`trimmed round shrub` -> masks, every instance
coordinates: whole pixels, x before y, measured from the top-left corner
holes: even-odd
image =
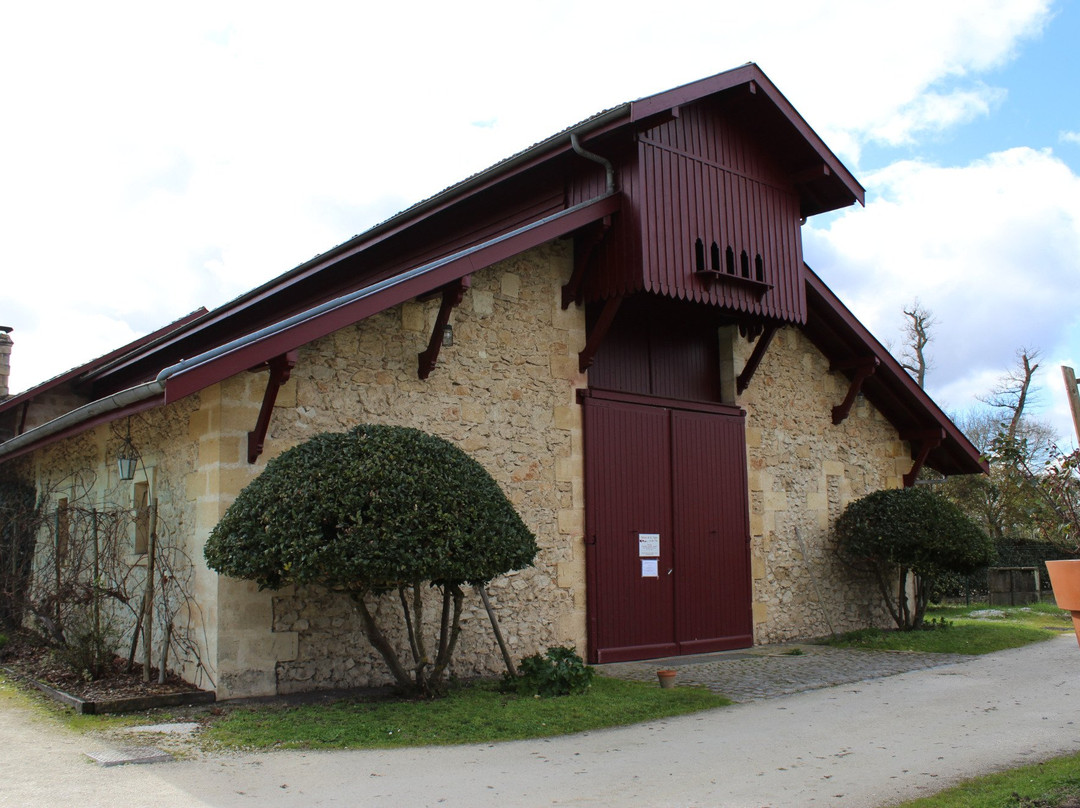
[[[203,552],[210,567],[229,576],[256,581],[262,588],[278,588],[287,583],[324,585],[380,592],[417,581],[478,584],[530,564],[538,549],[534,538],[497,484],[479,463],[448,441],[412,428],[363,424],[349,432],[320,434],[271,460],[262,474],[243,490],[211,533]]]
[[[438,695],[459,637],[465,585],[482,586],[498,575],[530,565],[538,549],[535,539],[498,485],[480,464],[447,441],[412,428],[363,424],[346,433],[323,433],[269,461],[264,472],[245,488],[212,531],[203,551],[209,567],[223,574],[257,582],[260,588],[278,588],[286,584],[319,585],[351,595],[362,618],[364,631],[403,691],[428,696]],[[393,591],[407,630],[412,663],[402,661],[400,650],[379,625],[379,610],[369,608],[365,598]],[[424,589],[439,589],[442,608],[435,632],[425,631]]]
[[[925,488],[914,487],[906,489],[884,490],[875,492],[849,504],[835,525],[841,555],[855,566],[871,571],[876,578],[889,610],[900,628],[910,628],[920,626],[930,594],[938,579],[947,574],[968,574],[990,563],[995,552],[992,540],[980,527],[949,501]],[[909,571],[915,575],[915,607],[912,611],[908,605],[905,585]]]

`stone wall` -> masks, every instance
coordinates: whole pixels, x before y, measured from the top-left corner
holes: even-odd
[[[417,354],[426,348],[440,300],[405,303],[302,347],[291,378],[278,397],[262,454],[253,465],[246,460],[247,433],[255,426],[268,372],[244,372],[179,403],[132,417],[132,440],[144,452],[142,469],[157,491],[162,527],[190,562],[189,587],[198,604],[177,617],[193,650],[175,664],[191,682],[216,687],[220,698],[388,683],[391,676],[364,637],[353,603],[344,595],[313,588],[261,592],[252,584],[218,576],[207,569],[201,553],[206,537],[242,488],[263,470],[268,459],[322,431],[343,431],[363,422],[414,426],[446,438],[473,456],[493,475],[539,540],[540,551],[533,567],[497,579],[490,587],[491,599],[512,652],[518,658],[556,644],[586,648],[582,419],[575,391],[587,385],[577,366],[577,353],[585,343],[584,311],[560,306],[560,288],[571,273],[572,245],[558,240],[478,273],[452,317],[455,344],[445,347],[427,381],[417,378]],[[828,362],[796,328],[779,331],[747,390],[736,402],[746,409],[755,642],[768,643],[886,622],[873,587],[837,562],[830,526],[847,502],[878,488],[898,486],[911,464],[908,447],[878,412],[861,402],[840,426],[831,424],[831,410],[846,394],[847,379],[828,372]],[[131,483],[119,484],[112,461],[120,434],[118,421],[40,450],[21,462],[39,482],[94,469],[93,500],[131,506]],[[499,672],[503,663],[480,598],[469,591],[452,675]],[[374,605],[400,645],[405,637],[392,597]],[[740,370],[753,346],[737,340],[727,376]]]
[[[738,403],[747,410],[747,438],[754,593],[755,642],[761,644],[829,634],[889,622],[873,582],[856,574],[839,561],[831,526],[848,503],[874,490],[899,487],[912,464],[908,444],[900,440],[896,429],[870,404],[861,400],[839,426],[832,423],[832,407],[844,400],[850,381],[842,374],[829,373],[829,362],[800,331],[790,326],[778,332],[750,384]],[[741,343],[739,368],[753,346]]]
[[[478,273],[453,314],[454,345],[442,349],[437,366],[426,381],[417,377],[417,354],[426,348],[440,300],[406,303],[301,348],[298,361],[273,413],[263,458],[253,467],[218,466],[222,481],[207,480],[199,491],[222,493],[214,502],[223,506],[270,457],[323,431],[343,431],[363,422],[414,426],[448,439],[480,462],[496,479],[538,539],[540,550],[533,567],[494,580],[489,594],[512,653],[518,658],[556,644],[571,644],[584,651],[585,627],[581,418],[574,391],[586,383],[577,369],[577,353],[584,344],[584,315],[577,306],[564,311],[559,304],[561,286],[571,273],[571,243],[559,240]],[[358,614],[348,596],[312,588],[253,594],[245,603],[252,618],[218,630],[224,676],[240,675],[243,666],[231,663],[268,641],[258,635],[259,623],[272,606],[274,637],[295,637],[295,653],[280,648],[276,674],[278,692],[386,683],[391,680],[381,660],[364,638]],[[478,594],[468,590],[453,674],[464,676],[501,670],[503,663]],[[252,427],[265,375],[249,374],[259,380],[251,390],[225,389],[240,384],[235,378],[221,388],[231,413],[249,408],[241,422]],[[394,598],[384,598],[379,607],[400,642],[404,637]],[[269,684],[258,677],[230,687],[262,692]],[[223,432],[214,445],[233,437]]]
[[[214,688],[214,669],[205,641],[210,629],[198,604],[186,595],[196,595],[199,584],[193,559],[201,558],[201,542],[197,541],[195,511],[184,484],[195,461],[195,444],[189,437],[189,417],[200,405],[196,395],[176,404],[143,412],[96,428],[48,446],[15,461],[18,476],[33,482],[47,501],[47,509],[53,513],[62,499],[67,502],[69,532],[73,545],[82,542],[90,553],[89,515],[98,512],[99,544],[104,548],[115,537],[117,555],[99,559],[99,566],[110,565],[107,576],[119,583],[115,590],[129,599],[127,606],[115,599],[102,602],[117,634],[118,650],[126,657],[146,578],[147,554],[135,552],[135,491],[143,485],[157,501],[158,555],[168,563],[169,588],[156,590],[152,662],[158,664],[168,614],[173,615],[169,667],[200,687]],[[120,481],[114,458],[130,428],[131,441],[141,455],[134,481]],[[39,536],[36,575],[53,575],[53,559],[54,516],[48,517]],[[65,571],[74,568],[78,562],[66,556]],[[90,564],[86,560],[84,572],[89,576]]]

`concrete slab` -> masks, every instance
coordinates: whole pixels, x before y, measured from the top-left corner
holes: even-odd
[[[153,747],[129,747],[118,749],[109,749],[96,752],[85,753],[87,757],[96,762],[103,767],[109,767],[130,764],[141,764],[169,762],[174,758],[168,753]]]
[[[201,726],[196,722],[174,722],[149,725],[142,725],[126,728],[125,731],[129,733],[154,733],[170,735],[191,735]]]

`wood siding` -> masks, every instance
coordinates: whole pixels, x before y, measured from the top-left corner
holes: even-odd
[[[722,319],[721,313],[708,307],[667,300],[658,295],[640,294],[627,299],[621,306],[609,332],[598,350],[589,378],[590,388],[625,392],[691,401],[717,402],[721,400],[720,363],[717,329]],[[588,320],[591,327],[599,310],[596,304],[590,306]]]
[[[625,150],[618,153],[618,182],[627,204],[595,258],[596,263],[586,287],[586,299],[596,300],[643,290],[678,299],[704,303],[747,315],[804,323],[806,310],[801,248],[800,199],[794,183],[765,148],[740,126],[736,114],[714,104],[701,103],[679,111],[677,116],[637,134],[633,155]],[[589,183],[571,190],[571,199],[584,198],[597,190]]]

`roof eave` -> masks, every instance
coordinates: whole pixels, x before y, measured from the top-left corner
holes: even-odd
[[[865,190],[858,181],[756,63],[750,62],[745,65],[650,96],[631,103],[630,121],[636,123],[708,96],[744,85],[755,84],[755,90],[760,90],[813,150],[851,198],[850,204],[856,202],[865,206]],[[845,206],[841,205],[830,205],[814,212],[819,213]]]
[[[818,299],[826,311],[817,313],[832,318],[833,324],[845,330],[857,346],[869,352],[880,364],[874,375],[884,394],[903,397],[903,407],[919,417],[919,426],[944,430],[945,438],[941,445],[932,451],[928,464],[947,474],[988,473],[989,467],[979,451],[933,400],[900,365],[892,355],[846,307],[811,268],[805,264],[808,307],[813,307]]]
[[[107,364],[99,363],[81,378],[80,382],[91,382],[129,364],[148,350],[164,347],[207,326],[235,316],[246,309],[331,265],[370,248],[458,202],[516,174],[572,150],[571,135],[582,137],[599,135],[624,122],[630,116],[631,104],[625,104],[608,110],[563,131],[401,212],[364,232],[276,277],[208,313],[136,352],[129,352]]]

